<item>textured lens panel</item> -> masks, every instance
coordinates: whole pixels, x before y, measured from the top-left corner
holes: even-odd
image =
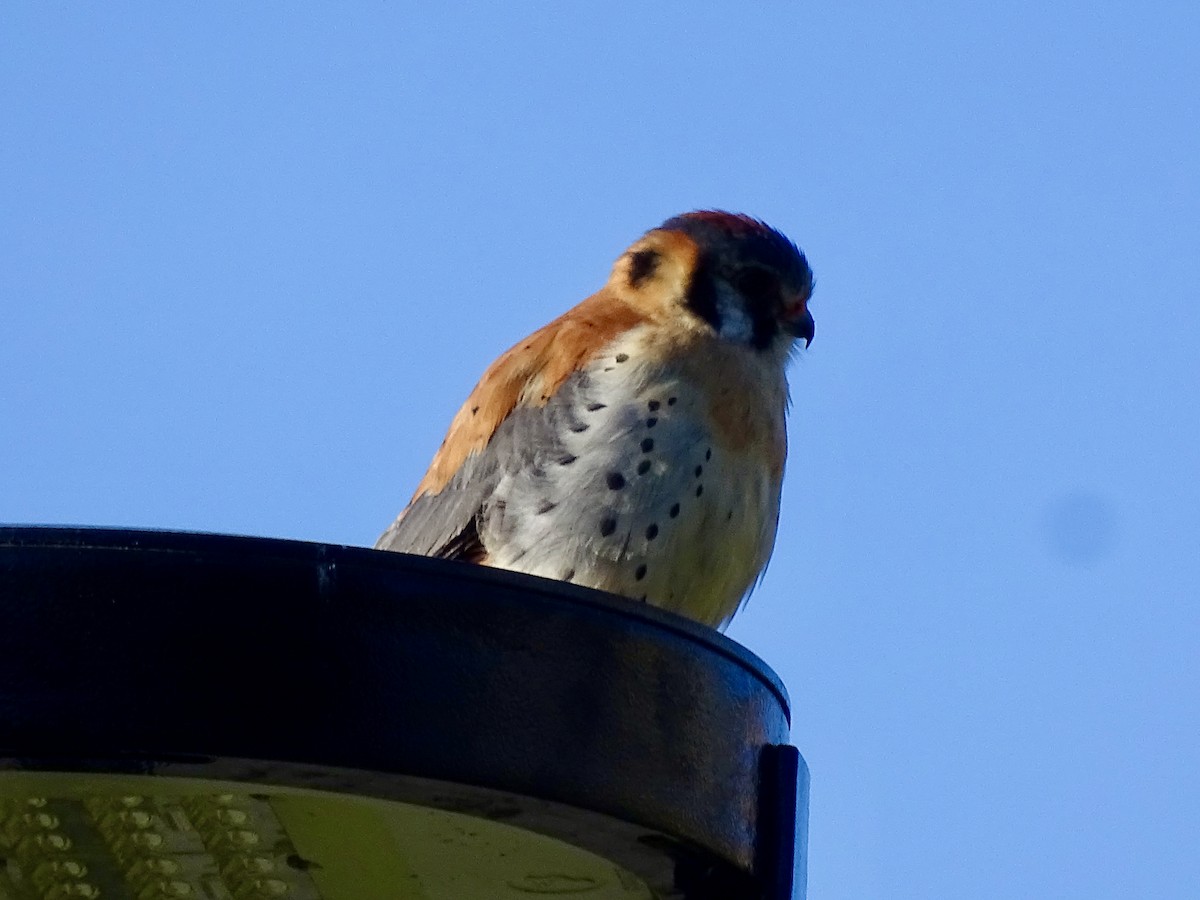
[[[513,900],[535,896],[585,896],[590,900],[649,900],[651,893],[642,881],[607,860],[539,834],[470,816],[401,803],[323,792],[223,782],[139,776],[0,772],[0,900],[408,900]]]
[[[283,897],[289,900],[322,900],[321,895],[265,795],[216,793],[186,796],[116,795],[97,794],[80,799],[33,796],[0,800],[0,850],[6,862],[0,874],[0,896],[17,900],[58,900],[62,898],[135,898],[141,900],[252,900]]]

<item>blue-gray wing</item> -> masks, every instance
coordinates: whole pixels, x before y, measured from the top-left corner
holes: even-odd
[[[505,418],[483,450],[469,456],[441,491],[416,497],[374,545],[378,549],[477,562],[485,560],[488,554],[480,536],[484,523],[504,518],[503,486],[543,478],[548,468],[561,464],[569,456],[561,436],[580,428],[577,410],[588,387],[588,375],[578,371],[570,376],[543,407],[518,406]]]

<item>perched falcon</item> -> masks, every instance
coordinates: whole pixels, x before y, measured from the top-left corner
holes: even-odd
[[[804,254],[781,233],[751,217],[715,210],[683,214],[648,232],[617,259],[605,287],[504,353],[489,367],[456,417],[411,501],[375,545],[381,549],[464,560],[581,584],[653,604],[718,628],[728,623],[763,571],[774,545],[786,451],[785,415],[789,400],[784,369],[797,341],[811,342],[815,325],[807,307],[814,279]]]

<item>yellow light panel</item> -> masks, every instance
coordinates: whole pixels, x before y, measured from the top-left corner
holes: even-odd
[[[539,897],[578,897],[582,900],[652,900],[644,882],[603,858],[557,840],[503,824],[419,806],[325,792],[225,782],[141,776],[0,772],[0,900],[528,900]]]

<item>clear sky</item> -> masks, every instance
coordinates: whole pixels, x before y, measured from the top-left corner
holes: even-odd
[[[1200,895],[1200,303],[1200,4],[1178,3],[843,3],[495,3],[489,4],[5,3],[0,27],[0,520],[184,528],[368,545],[401,508],[474,380],[497,353],[601,285],[613,258],[645,229],[684,209],[721,206],[765,217],[804,247],[817,274],[815,343],[792,368],[791,450],[778,547],[765,581],[729,632],[777,669],[795,700],[794,739],[812,767],[811,898],[1194,898]]]

